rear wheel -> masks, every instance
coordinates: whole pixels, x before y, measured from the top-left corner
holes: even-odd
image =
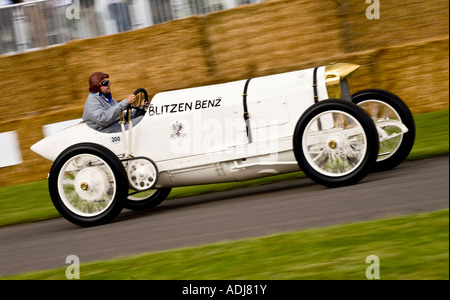
[[[379,145],[377,133],[374,124],[364,111],[352,103],[339,100],[324,100],[312,106],[306,110],[298,122],[294,134],[294,153],[301,170],[309,177],[316,182],[329,187],[338,187],[357,183],[367,175],[375,162],[377,157]]]
[[[380,148],[378,158],[373,170],[380,171],[392,169],[404,161],[409,154],[413,146],[415,138],[415,125],[413,116],[405,103],[396,95],[387,91],[378,89],[369,89],[356,92],[352,97],[352,101],[367,112],[377,127],[380,141]]]
[[[127,196],[128,188],[127,180],[125,171],[119,159],[109,150],[101,146],[87,143],[73,145],[59,155],[52,166],[49,176],[49,190],[52,201],[55,207],[61,215],[71,222],[80,226],[93,226],[103,224],[109,222],[119,214],[123,207],[124,202]]]

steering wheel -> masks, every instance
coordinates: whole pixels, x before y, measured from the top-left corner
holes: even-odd
[[[139,95],[136,100],[134,104],[129,105],[129,108],[135,109],[136,110],[135,117],[142,115],[144,115],[148,106],[149,102],[148,94],[146,90],[143,88],[138,88],[133,94],[137,96]],[[141,107],[142,101],[144,101],[145,105],[144,107]],[[143,94],[144,98],[142,100],[142,96]]]
[[[144,95],[144,103],[147,102],[149,102],[148,95],[147,91],[143,88],[138,88],[133,94],[137,96],[139,95],[138,101],[139,100],[137,107],[136,105],[131,105],[132,108],[141,108],[142,99],[142,95]],[[136,104],[136,103],[137,102],[133,103]]]

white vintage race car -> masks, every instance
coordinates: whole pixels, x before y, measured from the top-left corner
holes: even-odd
[[[208,86],[159,93],[155,95],[144,111],[145,115],[138,124],[118,133],[102,133],[90,128],[83,122],[43,139],[30,147],[33,151],[53,162],[49,175],[49,189],[52,201],[60,214],[70,221],[81,226],[91,226],[107,223],[117,216],[124,207],[135,210],[150,208],[160,204],[169,194],[173,187],[245,180],[302,170],[311,180],[329,187],[338,187],[357,183],[371,171],[392,169],[407,157],[414,143],[415,127],[411,112],[401,99],[390,92],[374,89],[363,90],[350,96],[347,79],[359,66],[341,63],[309,69]],[[139,102],[148,99],[145,89],[138,89],[135,93]],[[137,103],[126,111],[140,108]]]

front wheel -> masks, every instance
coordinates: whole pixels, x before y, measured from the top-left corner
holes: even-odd
[[[61,215],[74,224],[81,226],[95,226],[109,222],[119,214],[123,207],[128,191],[127,177],[124,169],[119,159],[109,150],[99,145],[87,143],[71,146],[58,156],[51,168],[48,182],[51,199],[55,207]]]
[[[374,171],[382,171],[392,169],[404,161],[409,154],[413,146],[415,138],[415,124],[413,116],[409,109],[402,99],[394,94],[384,90],[376,89],[367,89],[358,92],[352,95],[352,101],[356,104],[364,109],[369,115],[375,124],[379,133],[380,145],[380,149],[377,161],[374,167]]]
[[[338,100],[325,100],[315,104],[305,111],[296,126],[294,134],[294,153],[300,168],[309,178],[320,184],[330,187],[337,187],[355,184],[365,177],[370,171],[377,158],[379,147],[377,132],[374,124],[364,111],[354,103]]]

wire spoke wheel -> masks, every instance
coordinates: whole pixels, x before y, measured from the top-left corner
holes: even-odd
[[[352,103],[337,99],[321,101],[307,109],[297,123],[293,139],[294,153],[300,168],[307,176],[316,182],[329,187],[336,187],[350,185],[358,182],[367,175],[377,158],[379,143],[375,125],[363,109]]]
[[[106,210],[110,205],[115,195],[117,187],[112,170],[103,160],[95,156],[88,154],[80,154],[68,160],[61,169],[58,180],[58,188],[61,199],[66,207],[77,215],[88,217],[97,216]]]
[[[54,205],[60,214],[72,223],[82,226],[93,226],[103,224],[109,222],[119,214],[123,207],[127,194],[128,190],[126,173],[119,159],[109,150],[99,145],[88,143],[82,143],[70,147],[60,154],[52,166],[49,176],[49,189],[51,198]]]
[[[375,123],[377,127],[380,137],[380,146],[379,155],[376,161],[380,161],[390,158],[400,148],[403,138],[402,130],[398,125],[397,127],[395,122],[403,123],[399,115],[391,106],[383,102],[376,100],[367,100],[357,104],[366,111]],[[385,122],[390,121],[392,122]]]
[[[364,109],[376,126],[379,138],[380,148],[376,164],[374,170],[379,171],[388,170],[394,168],[406,159],[412,149],[415,139],[415,124],[414,119],[407,105],[396,95],[387,91],[378,89],[367,89],[358,92],[352,95],[352,102]]]
[[[302,142],[303,151],[306,159],[309,163],[316,171],[325,175],[333,177],[345,175],[350,173],[361,164],[367,150],[367,139],[364,130],[357,120],[347,113],[336,111],[327,111],[316,116],[308,123],[304,132]],[[321,126],[317,126],[320,121]]]

